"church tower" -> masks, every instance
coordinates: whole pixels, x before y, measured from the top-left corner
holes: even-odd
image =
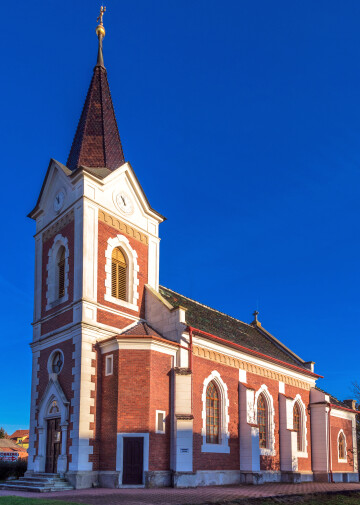
[[[109,360],[101,361],[99,343],[137,326],[145,318],[145,284],[158,291],[159,273],[159,247],[158,226],[165,218],[152,208],[131,166],[125,159],[116,120],[103,58],[102,43],[105,33],[102,8],[96,32],[98,37],[98,58],[66,165],[51,159],[35,208],[28,214],[36,223],[35,246],[35,293],[32,352],[33,356],[29,461],[28,471],[66,474],[75,487],[88,487],[97,480],[94,476],[99,469],[99,453],[105,450],[112,420],[103,413],[111,407],[101,392],[99,367],[104,366],[109,376],[116,364]]]

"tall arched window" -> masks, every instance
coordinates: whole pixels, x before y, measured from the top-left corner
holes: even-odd
[[[118,247],[113,250],[112,255],[112,282],[111,286],[112,290],[112,296],[121,300],[127,301],[127,263],[124,255],[121,249]]]
[[[61,246],[58,252],[58,265],[57,263],[58,271],[58,298],[62,298],[65,294],[65,247]]]
[[[217,388],[214,383],[215,382],[210,382],[207,388],[206,393],[206,443],[217,444],[219,443],[219,396]]]
[[[260,394],[257,401],[257,423],[259,427],[259,444],[260,448],[267,448],[268,442],[268,426],[267,411],[267,407],[266,400],[263,394]]]
[[[343,432],[340,432],[338,439],[338,456],[340,460],[345,460],[346,458],[345,436]]]
[[[293,428],[295,432],[296,430],[297,436],[297,451],[301,451],[302,444],[301,435],[302,437],[301,427],[301,423],[300,410],[297,401],[294,405],[293,410]]]

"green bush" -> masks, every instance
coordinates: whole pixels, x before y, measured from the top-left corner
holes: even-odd
[[[27,459],[18,459],[18,461],[12,462],[0,461],[0,481],[5,480],[10,477],[14,477],[18,478],[23,476],[26,471],[27,467]]]

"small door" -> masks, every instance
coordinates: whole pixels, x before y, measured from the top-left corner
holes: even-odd
[[[125,484],[132,485],[143,484],[143,437],[123,437],[123,476],[122,483]]]
[[[46,460],[45,473],[57,473],[57,460],[61,450],[61,437],[60,418],[55,418],[47,420],[47,441],[46,456]]]

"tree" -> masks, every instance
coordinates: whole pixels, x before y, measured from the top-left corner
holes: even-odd
[[[2,426],[1,428],[0,426],[0,439],[5,439],[9,438],[8,434],[7,433]]]

